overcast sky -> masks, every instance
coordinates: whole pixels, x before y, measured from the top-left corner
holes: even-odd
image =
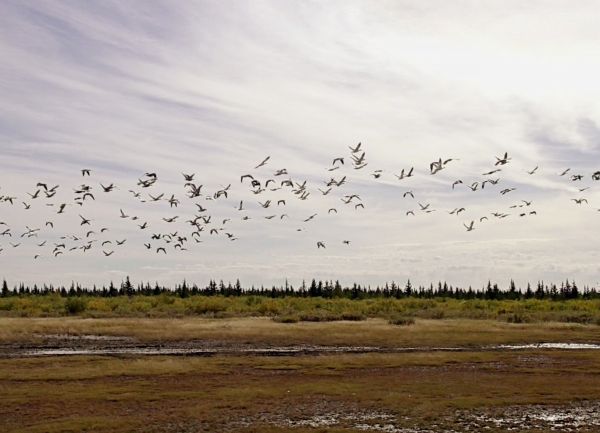
[[[479,288],[490,279],[505,285],[512,276],[522,286],[528,281],[576,279],[579,284],[599,284],[600,183],[590,177],[600,166],[600,30],[598,1],[365,1],[315,2],[249,1],[1,1],[0,6],[0,195],[17,196],[16,204],[0,203],[0,219],[8,224],[14,237],[0,236],[0,276],[12,282],[101,283],[130,276],[135,281],[172,283],[183,279],[204,284],[211,278],[269,285],[318,278],[374,284],[392,280],[422,284],[440,280]],[[239,179],[247,172],[262,180],[287,178],[306,183],[310,198],[303,202],[287,189],[255,195]],[[218,235],[202,234],[203,243],[191,242],[188,220],[196,210],[195,202],[208,208],[216,228],[224,218],[232,218]],[[84,236],[89,229],[99,232],[103,226],[110,231],[91,235],[99,240],[90,252],[73,251],[54,259],[51,251],[62,235]],[[144,247],[152,233],[177,231],[188,234],[187,252],[174,251],[170,244],[166,256]],[[480,182],[505,151],[513,158],[498,175],[500,183],[474,192],[463,185],[452,189],[453,181]],[[174,195],[183,203],[172,210],[167,202],[139,203],[128,190]],[[348,146],[361,142],[369,165],[360,171],[351,168]],[[204,195],[194,201],[186,198],[182,172],[195,174]],[[38,181],[61,185],[54,199],[30,199]],[[73,189],[84,183],[92,186],[96,201],[73,205]],[[325,197],[318,191],[329,178],[347,175],[347,183]],[[154,186],[143,191],[135,182],[146,172],[156,172],[160,178]],[[429,175],[429,163],[440,158],[458,158],[436,175]],[[342,204],[341,196],[359,193],[366,209]],[[210,201],[205,198],[230,183],[229,198]],[[286,205],[262,210],[257,201],[286,199]],[[414,166],[416,176],[400,181],[393,174]],[[37,238],[18,238],[27,226],[41,229]],[[328,173],[334,157],[345,157],[345,167]],[[70,203],[63,216],[47,204]],[[119,208],[141,219],[137,222],[119,218]],[[112,193],[101,193],[99,182],[118,186]],[[91,228],[80,226],[79,214],[92,219]],[[509,208],[522,200],[533,201],[527,208]],[[467,208],[459,217],[447,213],[458,206]],[[170,225],[160,219],[177,215],[180,221]],[[275,170],[286,168],[290,176],[273,177]],[[429,204],[433,213],[420,212],[418,203]],[[511,216],[497,220],[490,212],[507,212]],[[475,230],[467,232],[463,224],[475,220]],[[81,178],[81,168],[91,168],[92,176]],[[587,198],[588,204],[576,205],[571,198]],[[253,168],[267,156],[272,157],[263,168]],[[139,221],[149,221],[147,231],[136,227]],[[570,174],[584,174],[582,181],[571,181]],[[519,218],[519,213],[533,210],[538,214]],[[513,187],[517,190],[501,196],[500,190]],[[114,246],[114,241],[127,238],[125,246]],[[234,209],[244,199],[246,212]],[[82,245],[67,238],[67,247]],[[225,230],[239,239],[229,242]],[[369,175],[382,169],[379,180]],[[415,199],[402,195],[412,189]],[[116,252],[105,258],[101,250]]]

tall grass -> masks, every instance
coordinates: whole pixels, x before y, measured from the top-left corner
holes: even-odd
[[[398,299],[388,298],[359,300],[285,297],[275,299],[257,296],[224,297],[220,296],[194,296],[183,298],[174,295],[146,296],[118,297],[108,298],[84,296],[64,298],[54,294],[45,296],[17,296],[0,299],[0,316],[19,317],[54,317],[72,315],[87,317],[182,317],[195,316],[217,318],[260,316],[272,317],[281,322],[345,320],[361,320],[369,318],[382,318],[390,320],[396,317],[438,319],[448,318],[493,319],[515,323],[551,321],[600,324],[600,300],[576,300],[558,301],[530,299],[526,300],[460,300],[443,298],[429,299],[408,298]]]

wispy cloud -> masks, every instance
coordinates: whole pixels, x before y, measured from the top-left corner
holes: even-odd
[[[129,249],[106,260],[95,252],[33,261],[34,245],[12,250],[2,238],[4,275],[11,280],[100,281],[127,273],[137,280],[236,279],[256,284],[316,276],[373,283],[409,278],[422,283],[445,278],[461,284],[478,285],[490,278],[496,280],[574,277],[593,284],[599,279],[591,235],[600,229],[598,188],[588,180],[600,153],[600,104],[597,14],[600,8],[596,2],[451,2],[253,2],[75,1],[33,2],[8,0],[0,4],[0,191],[25,198],[39,180],[62,184],[57,200],[72,202],[72,188],[83,182],[78,169],[92,168],[94,182],[115,182],[120,188],[81,209],[73,207],[60,219],[42,203],[34,202],[30,213],[1,203],[2,215],[18,233],[25,224],[39,226],[52,217],[57,226],[52,242],[62,233],[79,233],[77,213],[84,212],[128,241]],[[180,172],[195,172],[207,192],[233,183],[230,199],[209,204],[216,220],[234,216],[230,227],[241,239],[233,243],[211,236],[183,254],[156,255],[145,250],[146,233],[118,218],[119,207],[150,221],[152,230],[188,230],[184,222],[168,227],[160,218],[168,214],[192,215],[196,207],[187,201],[174,211],[165,203],[152,207],[132,201],[128,190],[146,170],[160,173],[157,190],[184,198]],[[295,181],[307,179],[312,197],[303,203],[290,196],[285,210],[291,220],[264,220],[255,196],[239,185],[239,178],[267,155],[272,159],[262,175],[286,167]],[[317,189],[326,179],[348,174],[347,192],[360,194],[367,209],[354,211],[335,196],[322,197]],[[500,185],[473,193],[463,186],[452,191],[452,181],[481,182],[497,157],[507,150],[514,160],[499,173]],[[363,141],[369,165],[362,173],[349,168],[330,173],[325,170],[335,156],[347,156],[347,145]],[[589,206],[574,205],[580,184],[556,175],[568,167],[587,176]],[[440,157],[460,158],[437,176],[428,175],[428,163]],[[539,215],[524,218],[509,207],[530,199]],[[244,199],[253,218],[243,224],[234,208]],[[414,166],[417,176],[399,183],[392,173]],[[491,218],[467,234],[462,224],[486,215]],[[504,210],[513,214],[505,220],[495,221],[489,212]],[[459,218],[446,213],[461,205],[468,209]],[[431,203],[433,214],[420,213],[418,203]],[[517,190],[502,197],[497,191],[513,185]],[[384,177],[376,181],[368,174],[382,168]],[[316,250],[316,240],[326,241],[327,250]],[[301,221],[316,211],[318,217],[306,225]],[[332,206],[341,211],[336,217],[327,213]],[[401,196],[410,189],[416,200]],[[340,243],[344,238],[352,241],[350,248]],[[526,172],[539,165],[535,176]]]

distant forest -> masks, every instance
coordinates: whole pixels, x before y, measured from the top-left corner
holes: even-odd
[[[600,299],[600,293],[595,288],[585,287],[581,289],[573,282],[565,281],[558,286],[540,281],[533,289],[529,283],[525,289],[517,288],[512,279],[507,288],[502,289],[497,285],[490,282],[480,289],[454,287],[444,282],[439,282],[435,285],[413,287],[409,280],[403,287],[394,282],[373,288],[355,283],[351,286],[343,286],[337,281],[317,281],[313,279],[308,285],[304,282],[298,287],[294,287],[286,282],[285,286],[265,288],[264,286],[244,288],[238,279],[234,284],[210,280],[207,286],[201,287],[196,284],[190,284],[185,281],[172,287],[147,283],[132,284],[129,276],[117,286],[111,281],[109,285],[86,287],[74,282],[69,286],[37,285],[30,286],[22,283],[10,288],[4,279],[0,293],[0,297],[58,295],[65,297],[89,296],[95,297],[144,296],[170,295],[185,298],[192,296],[222,296],[226,297],[247,296],[257,296],[273,298],[293,297],[302,298],[314,297],[356,299],[393,298],[399,299],[409,297],[426,299],[437,298],[498,300],[539,299],[559,300],[582,299]]]

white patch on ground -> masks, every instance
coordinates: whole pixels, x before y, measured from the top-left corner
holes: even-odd
[[[535,343],[533,344],[505,345],[494,346],[494,348],[501,349],[515,350],[536,349],[550,349],[573,350],[600,350],[600,344],[584,343]]]

